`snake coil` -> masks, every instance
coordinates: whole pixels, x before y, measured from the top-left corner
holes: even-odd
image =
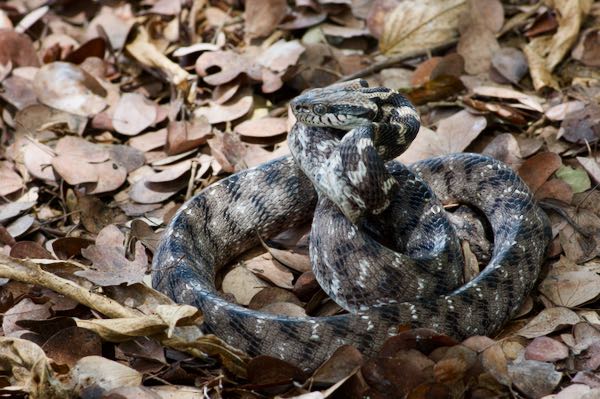
[[[415,136],[420,122],[414,109],[403,96],[387,88],[369,88],[363,80],[308,91],[292,101],[291,107],[298,120],[288,138],[292,154],[235,174],[213,184],[185,203],[168,225],[153,261],[153,285],[176,301],[197,306],[204,312],[206,329],[251,354],[266,354],[287,360],[312,370],[343,344],[352,344],[368,355],[374,353],[387,337],[397,334],[399,326],[428,327],[458,338],[474,335],[488,335],[498,330],[517,310],[536,281],[550,237],[549,221],[522,180],[506,164],[477,154],[455,154],[429,159],[407,166],[391,160],[406,149]],[[215,273],[241,253],[259,243],[259,237],[269,237],[310,219],[314,213],[310,244],[311,262],[318,280],[325,291],[350,313],[327,317],[288,317],[248,309],[222,299],[215,285]],[[461,245],[441,205],[451,201],[471,205],[485,214],[493,230],[494,246],[488,266],[474,279],[463,285]]]

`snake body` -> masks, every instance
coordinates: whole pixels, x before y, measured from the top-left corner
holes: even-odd
[[[291,107],[298,119],[288,138],[293,157],[282,157],[214,183],[183,205],[167,227],[153,261],[153,285],[179,302],[191,304],[203,309],[206,329],[250,354],[266,354],[284,359],[313,370],[339,346],[350,343],[368,355],[374,353],[387,337],[397,334],[399,326],[428,327],[460,339],[472,335],[488,335],[498,330],[517,310],[536,281],[550,237],[549,221],[535,202],[525,183],[506,164],[477,154],[455,154],[430,159],[407,166],[390,160],[406,149],[418,131],[418,119],[413,107],[399,94],[386,88],[369,88],[361,81],[310,91],[293,100]],[[251,310],[229,302],[219,295],[214,278],[220,268],[264,239],[313,218],[310,249],[315,275],[325,291],[350,313],[327,317],[289,317]],[[458,240],[441,204],[457,201],[480,209],[488,219],[495,237],[490,262],[476,278],[463,285],[461,280],[462,258]]]

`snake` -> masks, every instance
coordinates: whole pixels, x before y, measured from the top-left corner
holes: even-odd
[[[343,345],[352,345],[368,356],[375,355],[386,339],[408,328],[428,328],[455,338],[495,334],[517,312],[538,278],[551,236],[549,221],[523,180],[508,165],[487,156],[470,153],[445,154],[406,165],[394,159],[408,148],[419,130],[420,120],[413,105],[399,92],[383,87],[371,87],[362,79],[303,92],[289,103],[297,120],[287,137],[291,154],[239,172],[210,185],[182,205],[164,231],[153,260],[152,285],[177,302],[197,306],[204,314],[203,329],[251,355],[270,355],[312,371]],[[250,309],[230,301],[218,289],[215,278],[224,267],[263,240],[305,223],[311,223],[309,254],[316,279],[327,294],[348,312],[331,316],[287,316]],[[465,282],[461,245],[443,204],[458,203],[469,205],[485,216],[493,234],[493,248],[488,262],[478,275]]]

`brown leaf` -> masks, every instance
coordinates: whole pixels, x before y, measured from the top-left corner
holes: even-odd
[[[6,162],[0,162],[0,181],[2,182],[0,185],[0,196],[5,196],[23,188],[24,188],[24,184],[23,180],[19,174],[15,172],[10,162],[4,161]]]
[[[586,104],[582,101],[576,100],[574,101],[569,101],[558,104],[551,107],[545,111],[545,116],[549,119],[553,121],[560,121],[564,120],[569,113],[577,111],[584,109]]]
[[[142,95],[137,93],[124,93],[120,98],[114,110],[112,121],[113,126],[117,132],[130,136],[135,136],[154,123],[157,113],[157,108],[155,104],[147,99]]]
[[[473,115],[464,110],[440,121],[436,133],[426,128],[422,127],[416,138],[405,152],[397,159],[405,163],[409,163],[435,156],[459,152],[463,151],[479,134],[486,126],[486,118]]]
[[[535,193],[535,197],[539,200],[543,199],[548,198],[559,200],[565,203],[571,203],[574,194],[572,189],[570,185],[561,179],[556,178],[552,178],[542,184],[542,185]]]
[[[32,42],[28,35],[7,29],[0,29],[0,65],[5,65],[10,62],[13,67],[33,66],[37,68],[40,64],[36,51]]]
[[[596,67],[600,66],[600,29],[594,28],[585,30],[580,37],[579,44],[573,49],[572,56],[584,64],[588,66]]]
[[[402,1],[398,6],[386,16],[379,44],[381,52],[387,55],[406,54],[417,50],[421,51],[425,48],[432,48],[456,38],[460,14],[467,8],[465,0],[440,1],[432,0],[426,1]]]
[[[53,255],[38,243],[33,241],[20,241],[13,245],[10,252],[10,256],[15,258],[26,259],[53,259]]]
[[[513,135],[509,133],[505,133],[497,136],[488,144],[482,152],[482,154],[490,156],[507,164],[517,171],[522,163],[522,162],[519,144]]]
[[[272,33],[277,26],[282,20],[286,13],[287,9],[287,2],[284,0],[248,0],[245,4],[245,29],[246,35],[250,38],[255,38],[267,36]]]
[[[484,350],[481,356],[482,365],[485,370],[493,376],[496,380],[504,385],[508,386],[512,385],[508,371],[508,363],[502,347],[498,344],[495,344]]]
[[[565,117],[561,125],[559,136],[570,142],[580,144],[592,143],[598,141],[600,138],[600,105],[593,103],[591,103],[586,105],[583,109],[570,112]]]
[[[562,373],[555,370],[555,366],[553,364],[530,360],[523,361],[509,364],[508,368],[513,384],[522,392],[529,397],[534,397],[538,398],[551,393],[558,385],[562,377]]]
[[[562,161],[559,155],[552,152],[543,152],[535,155],[524,162],[519,169],[518,172],[521,177],[534,193],[562,164]]]
[[[17,109],[20,110],[32,105],[37,104],[37,98],[34,90],[32,81],[15,75],[12,75],[2,81],[2,91],[0,91],[0,96]]]
[[[492,55],[491,63],[493,70],[503,77],[507,81],[516,85],[524,76],[528,70],[527,60],[522,51],[512,47],[502,47]]]
[[[44,320],[50,317],[50,310],[51,305],[49,302],[42,304],[37,304],[28,298],[25,298],[7,311],[4,314],[2,322],[2,328],[4,336],[10,336],[11,334],[23,329],[16,324],[20,320]]]
[[[56,179],[53,168],[51,166],[53,155],[53,151],[48,147],[40,143],[35,142],[31,142],[22,148],[24,163],[28,171],[37,178],[49,181],[55,181]]]
[[[256,310],[260,309],[269,304],[279,302],[287,302],[292,303],[299,306],[302,306],[302,302],[292,293],[288,290],[276,287],[266,287],[253,296],[249,304],[248,303],[248,308]]]
[[[300,275],[294,284],[293,293],[297,295],[301,300],[308,301],[320,288],[320,286],[316,279],[315,274],[311,271],[306,271]]]
[[[279,287],[289,289],[293,287],[292,283],[294,276],[290,271],[272,258],[271,254],[267,253],[268,254],[262,254],[249,260],[244,262],[244,266],[258,276],[274,284]]]
[[[586,265],[577,265],[562,258],[560,261],[555,263],[547,276],[542,282],[539,287],[540,291],[553,302],[558,305],[573,308],[590,301],[600,295],[600,264],[590,263]]]
[[[132,137],[129,141],[130,146],[139,150],[145,152],[162,147],[166,144],[167,136],[167,130],[168,129],[164,128],[153,132],[150,132]]]
[[[268,356],[261,355],[254,358],[249,362],[247,367],[248,373],[248,379],[253,385],[269,387],[268,392],[272,394],[283,391],[288,389],[290,385],[293,381],[302,382],[306,379],[305,373],[297,367],[289,363],[279,359]]]
[[[98,113],[104,109],[107,105],[105,99],[107,92],[98,82],[95,78],[82,69],[72,64],[61,62],[54,62],[43,66],[39,69],[33,81],[33,88],[39,101],[51,107],[78,115],[90,117]]]
[[[188,151],[206,143],[212,132],[211,126],[205,118],[200,118],[190,121],[170,121],[167,128],[167,137],[165,150],[168,155],[172,155]]]
[[[246,115],[250,110],[253,104],[253,97],[248,95],[246,96],[238,96],[225,104],[209,103],[209,106],[205,107],[201,107],[196,110],[195,113],[196,118],[204,117],[211,124],[215,124],[223,122],[232,121]]]
[[[489,71],[492,61],[492,57],[500,48],[494,33],[486,25],[480,24],[473,24],[468,27],[466,31],[462,33],[457,46],[457,52],[465,59],[465,72],[475,75]]]
[[[287,132],[287,120],[283,118],[266,117],[266,118],[248,120],[243,122],[235,127],[235,132],[243,136],[253,138],[272,138],[275,136],[281,135]]]
[[[569,350],[566,345],[556,340],[549,337],[542,336],[536,338],[525,348],[525,360],[534,360],[552,363],[566,358],[569,354]]]
[[[516,333],[519,335],[528,338],[534,338],[548,334],[566,325],[573,325],[580,321],[579,315],[565,307],[546,308],[535,317],[525,326]]]
[[[362,354],[355,348],[349,345],[343,345],[338,348],[313,374],[309,381],[318,386],[329,386],[352,375],[358,371],[364,362]]]
[[[244,305],[248,305],[254,296],[264,288],[269,285],[254,275],[254,274],[244,267],[236,267],[226,274],[223,279],[222,286],[223,293],[232,294],[235,298],[237,303]]]
[[[122,249],[118,247],[95,245],[89,246],[81,250],[83,256],[93,262],[93,269],[75,272],[75,274],[85,278],[100,286],[117,285],[124,283],[129,285],[134,283],[141,282],[148,269],[148,259],[145,252],[145,249],[141,243],[137,242],[135,246],[135,255],[134,260],[130,261],[125,257]]]
[[[98,335],[90,331],[78,327],[72,326],[59,331],[47,340],[42,347],[47,355],[60,364],[64,364],[73,367],[82,357],[95,355],[102,356],[102,341]]]

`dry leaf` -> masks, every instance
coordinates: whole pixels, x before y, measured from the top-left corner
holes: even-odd
[[[545,362],[555,362],[564,359],[569,356],[569,350],[567,346],[557,340],[544,336],[535,338],[526,348],[524,355],[526,360],[535,360]]]
[[[81,394],[87,388],[93,387],[101,392],[108,391],[114,388],[120,387],[141,385],[142,381],[142,374],[131,368],[119,363],[100,356],[88,356],[79,360],[71,372],[71,376],[75,385],[75,390]]]
[[[284,0],[248,0],[245,4],[245,33],[250,38],[255,38],[267,36],[271,34],[285,15],[287,10],[287,2]]]
[[[33,88],[39,101],[51,107],[78,115],[89,117],[98,113],[104,109],[107,104],[105,99],[107,92],[95,78],[82,69],[70,63],[58,62],[54,62],[41,67],[35,76],[33,83]]]
[[[379,45],[382,53],[388,55],[408,54],[412,52],[435,47],[448,42],[456,38],[460,14],[467,9],[466,0],[430,0],[422,1],[410,0],[401,2],[385,19],[383,30]]]
[[[225,104],[219,104],[211,102],[208,107],[200,107],[195,112],[195,118],[206,118],[210,124],[215,124],[223,122],[232,121],[246,115],[251,109],[253,102],[252,96],[239,96],[238,98],[234,98],[229,102]]]
[[[477,137],[486,126],[486,118],[473,115],[464,110],[440,121],[436,133],[422,126],[416,138],[405,152],[396,159],[407,164],[431,157],[459,152],[461,152]]]
[[[232,294],[235,298],[237,303],[244,305],[248,305],[254,296],[264,288],[269,285],[257,277],[250,271],[244,267],[236,267],[226,274],[223,279],[222,286],[223,293]]]
[[[564,307],[546,308],[535,317],[525,326],[516,333],[519,335],[528,338],[534,338],[546,335],[564,326],[573,325],[579,322],[580,320],[576,313]]]
[[[120,98],[117,104],[112,118],[112,122],[114,129],[118,132],[130,136],[135,136],[154,123],[157,113],[156,105],[152,102],[146,99],[143,95],[136,93],[124,93]]]
[[[100,286],[117,285],[124,283],[128,285],[142,281],[145,274],[148,270],[148,259],[145,252],[145,249],[141,243],[137,242],[135,246],[135,257],[132,262],[125,257],[122,248],[112,246],[94,245],[86,247],[81,250],[83,256],[93,262],[93,269],[75,272],[75,274],[85,278]]]

